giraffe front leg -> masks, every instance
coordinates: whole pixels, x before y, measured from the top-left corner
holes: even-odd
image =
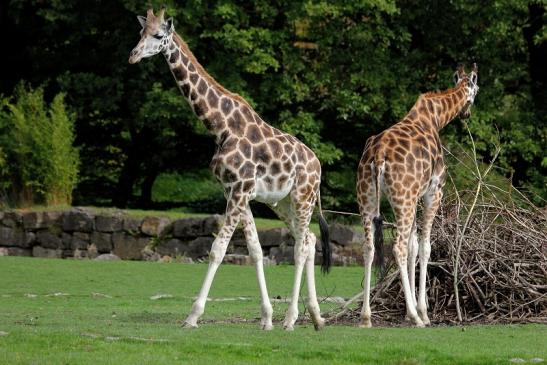
[[[307,237],[308,237],[307,243],[308,247],[308,250],[305,267],[306,269],[306,279],[308,290],[308,295],[307,306],[311,316],[312,322],[313,320],[315,330],[319,330],[323,328],[325,324],[325,320],[321,317],[319,303],[318,303],[315,285],[315,276],[314,271],[315,267],[314,263],[315,257],[315,253],[316,237],[313,233],[308,231]]]
[[[186,328],[198,328],[197,322],[203,313],[208,295],[213,279],[226,251],[233,230],[228,226],[226,230],[222,229],[212,245],[209,257],[209,266],[201,289],[196,300],[194,301],[191,312],[185,320],[183,326]]]
[[[261,296],[261,320],[260,325],[263,330],[273,330],[272,317],[273,311],[268,294],[264,273],[263,264],[263,253],[259,241],[252,213],[250,207],[247,205],[244,217],[243,218],[243,226],[248,248],[249,254],[256,268],[256,272]]]
[[[209,266],[203,284],[196,300],[194,301],[191,312],[185,320],[183,324],[183,328],[198,328],[197,322],[203,313],[208,295],[216,272],[223,259],[229,242],[235,229],[239,223],[242,210],[242,205],[246,203],[241,197],[232,195],[227,204],[226,217],[225,221],[212,245],[209,257]]]

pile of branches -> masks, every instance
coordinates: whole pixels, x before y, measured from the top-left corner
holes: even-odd
[[[479,183],[473,191],[447,193],[434,223],[431,237],[432,251],[428,271],[427,287],[429,316],[433,323],[459,323],[466,322],[489,323],[526,322],[547,323],[547,210],[536,207],[514,188],[509,192],[502,192],[497,188],[484,182],[485,175],[477,169]],[[404,296],[400,282],[400,275],[394,262],[390,259],[390,272],[371,292],[371,305],[373,321],[392,325],[403,322],[406,312]],[[358,323],[363,293],[359,293],[340,310],[332,314],[331,320]],[[417,284],[419,267],[415,271]]]

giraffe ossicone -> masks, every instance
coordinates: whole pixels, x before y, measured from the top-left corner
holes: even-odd
[[[416,326],[421,327],[430,323],[427,313],[426,288],[427,266],[431,250],[430,237],[433,221],[442,197],[442,190],[445,179],[445,167],[439,131],[458,115],[464,118],[470,117],[470,111],[479,88],[477,84],[477,67],[475,63],[468,75],[460,65],[455,74],[455,87],[442,92],[434,92],[422,94],[408,113],[401,121],[380,133],[367,139],[364,151],[359,164],[357,176],[357,198],[365,233],[364,246],[365,278],[363,305],[361,313],[361,327],[371,327],[370,288],[372,263],[375,250],[379,251],[380,260],[383,256],[382,227],[380,216],[380,200],[382,195],[386,196],[394,212],[397,231],[393,249],[394,257],[398,266],[406,303],[407,318]],[[417,234],[416,211],[418,199],[423,199],[423,212],[421,220],[421,233],[419,239]],[[415,294],[415,265],[418,254],[420,267],[418,301]],[[383,262],[379,262],[382,271]]]
[[[327,273],[330,268],[331,256],[328,238],[328,226],[321,212],[320,193],[321,165],[315,154],[298,139],[267,124],[241,96],[228,91],[204,70],[180,36],[175,32],[172,18],[164,20],[165,9],[160,10],[156,16],[150,8],[146,17],[137,17],[142,27],[140,40],[130,54],[129,63],[134,64],[147,57],[162,53],[166,60],[181,92],[191,105],[195,114],[216,138],[217,148],[210,165],[214,175],[224,187],[227,204],[225,221],[211,247],[208,270],[200,292],[185,323],[185,327],[197,327],[197,321],[203,313],[207,297],[215,274],[225,254],[227,246],[236,227],[241,220],[250,256],[255,265],[261,297],[261,329],[272,330],[272,308],[266,286],[263,268],[263,256],[249,202],[255,200],[268,204],[287,225],[295,240],[295,275],[290,304],[283,325],[286,330],[292,330],[298,315],[298,299],[302,274],[305,267],[308,291],[308,306],[315,328],[320,329],[324,325],[316,295],[314,274],[315,236],[308,228],[314,208],[318,203],[323,256],[322,270]]]

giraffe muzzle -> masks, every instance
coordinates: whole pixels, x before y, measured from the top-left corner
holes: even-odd
[[[463,110],[462,110],[461,114],[461,118],[464,119],[469,119],[471,115],[471,108],[470,106]]]
[[[141,59],[142,58],[138,49],[133,49],[130,54],[129,61],[127,61],[131,64],[134,64],[139,62]]]

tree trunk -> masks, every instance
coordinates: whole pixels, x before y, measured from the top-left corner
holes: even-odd
[[[156,169],[148,172],[143,181],[141,185],[141,195],[139,199],[139,207],[145,209],[149,209],[152,205],[152,191],[153,185],[159,173]]]
[[[138,173],[140,166],[140,161],[135,151],[131,151],[121,171],[117,186],[112,197],[112,204],[119,208],[126,208],[132,199],[134,185],[138,177]]]

